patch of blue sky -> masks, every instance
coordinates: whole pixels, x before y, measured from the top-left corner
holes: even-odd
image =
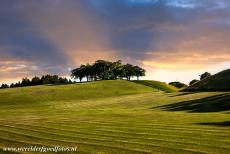
[[[141,3],[139,4],[144,3],[144,4],[147,3],[155,3],[159,1],[160,0],[127,0],[131,3]]]
[[[188,0],[168,0],[166,4],[166,5],[171,6],[183,8],[196,8],[197,7],[197,3],[192,2],[194,1]]]

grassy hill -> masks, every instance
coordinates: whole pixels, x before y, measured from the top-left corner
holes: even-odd
[[[230,69],[226,70],[225,70],[212,76],[198,82],[194,84],[183,90],[184,91],[230,91]]]
[[[118,96],[132,94],[147,92],[151,92],[155,89],[141,85],[126,81],[96,81],[98,82],[83,83],[67,85],[52,86],[36,86],[17,88],[8,89],[4,89],[0,90],[0,102],[2,105],[19,104],[26,104],[30,105],[32,104],[36,104],[52,101],[61,101],[59,100],[65,101],[78,100],[97,99],[101,99],[99,98]]]
[[[167,84],[168,83],[158,81],[148,80],[135,80],[137,81],[133,81],[133,82],[147,86],[151,87],[158,90],[168,92],[175,92],[179,90],[175,87]]]
[[[78,147],[76,154],[82,154],[95,153],[112,154],[122,153],[135,154],[151,153],[184,154],[198,153],[202,154],[215,153],[228,154],[230,150],[230,131],[229,127],[230,111],[229,105],[230,93],[224,92],[180,93],[182,92],[166,93],[156,92],[153,88],[127,81],[100,81],[95,82],[58,86],[43,86],[8,89],[0,90],[0,149],[6,147],[26,147],[35,146],[39,147],[43,146],[48,147],[58,146],[71,147]],[[0,153],[8,153],[0,150]]]

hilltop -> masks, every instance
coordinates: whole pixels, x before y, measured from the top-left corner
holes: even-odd
[[[178,88],[175,87],[168,84],[164,82],[149,80],[137,80],[133,81],[133,82],[147,86],[151,87],[160,91],[169,92],[174,92],[178,91]]]
[[[46,85],[38,86],[22,87],[16,88],[2,89],[0,93],[0,103],[5,104],[17,102],[18,104],[21,103],[31,104],[32,103],[41,102],[56,101],[63,100],[61,101],[77,100],[98,99],[107,97],[122,96],[122,95],[135,94],[147,92],[153,92],[154,89],[143,85],[123,80],[111,80],[107,81],[88,82],[75,84],[65,85]]]
[[[223,71],[222,71],[216,74],[206,78],[188,87],[181,91],[229,91],[230,89],[230,69],[228,69]]]

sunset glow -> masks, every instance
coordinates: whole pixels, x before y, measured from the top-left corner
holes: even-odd
[[[161,80],[166,82],[178,80],[187,83],[205,71],[215,73],[230,67],[230,2],[226,0],[213,1],[209,0],[122,0],[49,0],[29,0],[31,1],[23,0],[2,0],[0,8],[0,83],[7,83],[14,82],[23,77],[29,77],[37,75],[50,74],[56,74],[64,76],[70,76],[69,70],[78,66],[82,63],[91,63],[98,59],[111,60],[115,61],[120,59],[125,63],[130,63],[142,66],[147,70],[147,79]]]

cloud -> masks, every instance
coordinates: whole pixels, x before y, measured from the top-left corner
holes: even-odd
[[[207,0],[119,0],[112,1],[104,0],[68,0],[64,1],[60,0],[54,0],[50,1],[44,0],[37,1],[33,0],[28,1],[24,0],[19,1],[15,0],[2,0],[0,8],[0,61],[1,72],[0,80],[15,76],[20,77],[46,73],[55,73],[64,75],[68,75],[68,68],[75,67],[81,63],[92,62],[98,59],[102,59],[115,60],[120,59],[132,63],[141,64],[147,68],[151,67],[157,69],[174,69],[183,70],[187,69],[194,70],[218,64],[230,60],[229,56],[230,22],[230,2],[226,0],[213,1]]]
[[[21,77],[45,73],[63,73],[67,71],[63,68],[67,66],[68,62],[62,52],[51,41],[39,33],[32,23],[25,18],[26,14],[30,12],[25,11],[31,6],[35,3],[25,3],[24,5],[16,1],[1,1],[0,22],[1,22],[0,29],[0,56],[1,66],[0,64],[1,71],[0,80],[4,79],[7,77]],[[52,70],[46,71],[50,67],[60,67],[63,66],[61,70]]]

